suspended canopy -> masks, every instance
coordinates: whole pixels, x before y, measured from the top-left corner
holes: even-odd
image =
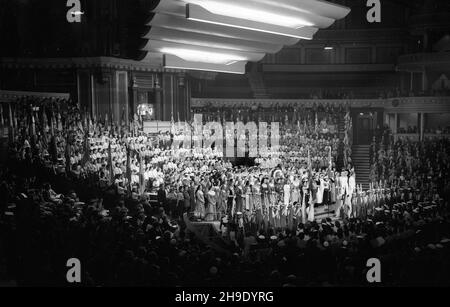
[[[302,39],[311,40],[318,30],[329,27],[337,20],[344,18],[350,12],[349,8],[332,3],[316,0],[165,0],[158,0],[153,11],[153,17],[149,23],[150,29],[143,37],[148,41],[142,49],[149,53],[143,61],[150,61],[156,56],[163,56],[163,65],[167,68],[213,71],[244,74],[247,61],[255,62],[262,60],[267,53],[277,53],[285,46],[295,45]]]

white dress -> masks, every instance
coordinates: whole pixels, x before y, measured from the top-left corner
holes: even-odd
[[[341,190],[340,192],[341,195],[345,195],[345,196],[349,194],[349,184],[348,177],[346,176],[340,176],[339,178]]]
[[[290,186],[289,184],[285,184],[284,187],[284,205],[287,207],[289,205],[290,199]]]
[[[316,199],[316,203],[318,204],[322,204],[323,202],[323,195],[325,187],[325,183],[323,179],[320,179],[320,183],[317,192]]]
[[[353,175],[349,177],[348,190],[348,195],[353,195],[354,191],[355,193],[356,185],[356,180],[355,175]]]

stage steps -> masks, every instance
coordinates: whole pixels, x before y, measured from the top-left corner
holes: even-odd
[[[359,186],[360,183],[365,190],[369,188],[370,176],[370,145],[352,145],[352,159],[356,174],[356,182]]]

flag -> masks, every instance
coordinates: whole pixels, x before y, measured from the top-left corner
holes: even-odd
[[[53,113],[51,113],[50,122],[50,133],[52,137],[54,134],[54,124]]]
[[[318,118],[318,114],[316,111],[315,116],[315,132],[318,133],[319,131],[319,125]]]
[[[4,126],[3,110],[3,104],[1,104],[0,107],[0,119],[1,117],[0,122],[1,126]]]
[[[79,119],[77,119],[77,128],[83,132],[84,132],[84,128],[83,124],[85,120],[85,118],[81,115],[80,114],[81,118]]]
[[[8,106],[9,117],[8,121],[9,119],[9,126],[12,127],[13,127],[14,123],[13,125],[12,112],[12,107],[11,102]]]
[[[84,167],[90,160],[90,148],[89,129],[89,125],[87,130],[86,128],[85,134],[83,147],[84,151],[84,154],[81,162],[81,166]]]
[[[113,185],[114,183],[114,170],[112,156],[111,146],[111,142],[109,142],[108,149],[108,161],[109,179],[110,185]]]
[[[332,174],[331,175],[332,163],[332,148],[333,147],[329,146],[329,162],[328,173],[328,177],[331,178]]]
[[[14,126],[12,112],[12,106],[10,102],[8,109],[9,109],[9,119],[10,135],[11,141],[15,140],[14,139]]]
[[[129,145],[126,147],[127,153],[126,171],[126,176],[128,183],[128,189],[131,194],[132,183],[132,179],[131,162],[131,154],[130,150]]]
[[[83,132],[84,130],[84,129],[88,129],[89,122],[88,119],[88,112],[84,112],[83,121]]]
[[[62,122],[61,115],[58,111],[57,120],[57,127],[58,131],[61,131],[59,132],[63,131]]]
[[[140,159],[139,164],[140,164],[139,169],[139,182],[140,194],[143,194],[145,190],[145,185],[144,168],[144,163],[142,155],[139,156]]]
[[[90,130],[93,126],[92,117],[91,119],[91,115],[89,112],[88,117],[89,117],[88,122],[88,132],[90,132]]]
[[[65,163],[66,173],[69,173],[71,169],[70,156],[71,156],[70,151],[70,135],[68,134],[66,138],[65,156]]]
[[[53,162],[56,163],[57,161],[57,156],[58,156],[56,140],[54,133],[53,124],[53,116],[51,119],[51,136],[49,153]]]
[[[46,114],[45,108],[43,107],[42,123],[41,127],[42,133],[42,139],[41,139],[46,149],[47,147],[48,149],[48,134],[49,130],[47,117]]]
[[[15,128],[17,129],[18,127],[17,117],[16,114],[16,110],[14,110],[13,115],[13,123]]]
[[[36,131],[35,122],[34,114],[32,111],[31,116],[31,135],[34,136],[36,135]]]
[[[48,118],[47,117],[45,108],[43,108],[43,115],[42,120],[43,122],[42,126],[44,130],[46,133],[49,132]]]
[[[311,192],[313,188],[312,171],[312,163],[310,155],[310,148],[308,147],[308,179],[308,183],[309,189]]]

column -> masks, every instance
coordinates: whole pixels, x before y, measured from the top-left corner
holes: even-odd
[[[160,89],[156,89],[154,94],[155,100],[155,119],[159,121],[163,121],[164,120],[163,115],[163,108],[162,103],[163,105],[162,96],[162,90]]]
[[[413,76],[414,76],[413,72],[410,72],[410,92],[414,91],[413,90]]]
[[[170,121],[172,116],[173,115],[175,120],[176,114],[173,114],[174,105],[174,78],[172,74],[163,74],[162,81],[163,79],[162,85],[163,91],[162,112],[162,120],[165,121]]]
[[[428,87],[428,79],[427,77],[425,67],[422,72],[422,89],[425,93],[427,91]]]
[[[114,117],[116,122],[119,123],[123,120],[126,123],[128,123],[129,115],[129,106],[128,83],[128,73],[125,71],[116,71],[115,95],[114,104],[114,110],[115,114]]]
[[[105,120],[106,113],[110,121],[113,117],[113,97],[114,99],[113,86],[114,76],[109,70],[101,69],[97,71],[96,70],[93,85],[93,89],[95,105],[95,112],[97,119],[101,121]]]
[[[92,113],[96,109],[93,106],[93,84],[92,75],[90,70],[78,70],[77,73],[77,100],[81,111],[84,112],[84,111]]]
[[[423,141],[424,139],[424,135],[425,113],[420,113],[420,140]]]

